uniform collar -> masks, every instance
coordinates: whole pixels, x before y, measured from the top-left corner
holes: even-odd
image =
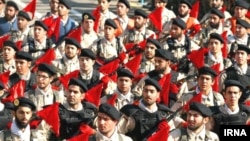
[[[97,131],[97,138],[104,141],[117,141],[119,138],[117,130],[117,129],[116,127],[111,137],[109,138],[105,136],[98,130]]]
[[[149,112],[149,113],[153,113],[157,111],[158,111],[158,107],[157,106],[153,107],[155,108],[151,110],[146,107],[143,103],[141,99],[139,102],[139,105],[138,105],[141,109]]]
[[[229,115],[236,114],[240,111],[239,107],[236,108],[235,111],[231,111],[231,110],[227,105],[226,103],[224,106],[224,107],[226,111]]]
[[[191,139],[192,140],[205,140],[206,134],[206,130],[204,125],[201,126],[203,126],[202,130],[198,133],[197,134],[195,133],[191,130],[187,128],[187,132],[189,136]]]
[[[83,109],[83,105],[81,104],[78,105],[80,106],[76,109],[72,109],[72,106],[71,108],[67,102],[66,101],[63,105],[67,110],[72,111],[79,111]]]

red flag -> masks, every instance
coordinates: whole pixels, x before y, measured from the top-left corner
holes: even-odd
[[[201,103],[202,101],[202,93],[201,92],[197,94],[192,97],[183,107],[184,110],[187,111],[189,110],[189,107],[190,103],[194,102],[198,102]]]
[[[225,31],[221,34],[221,38],[222,37],[224,41],[224,45],[221,50],[222,52],[222,54],[223,58],[227,58],[228,53],[227,48],[227,31]]]
[[[125,47],[127,51],[129,51],[136,45],[133,43],[128,43],[124,45],[126,46]]]
[[[106,75],[108,75],[116,71],[119,66],[120,60],[119,58],[116,59],[100,67],[99,70],[100,72]]]
[[[190,17],[194,17],[194,18],[198,19],[200,6],[200,0],[196,0],[196,2],[194,3],[190,12]]]
[[[250,19],[250,11],[249,9],[246,15],[246,17]]]
[[[168,137],[169,137],[169,133],[170,127],[167,122],[168,121],[161,121],[161,123],[159,123],[157,132],[151,136],[149,137],[147,141],[167,141]]]
[[[85,96],[85,100],[91,103],[92,103],[98,107],[99,107],[100,103],[100,100],[103,88],[103,84],[101,83],[99,83],[99,84],[91,88],[86,92]]]
[[[60,77],[59,78],[60,83],[61,82],[65,89],[66,88],[67,90],[69,81],[71,78],[77,78],[79,76],[80,72],[79,70],[74,70],[76,71],[71,72]]]
[[[48,106],[37,112],[37,116],[38,116],[46,121],[47,124],[49,124],[56,135],[58,137],[60,133],[60,120],[58,112],[59,112],[59,103],[55,103],[52,105]]]
[[[10,88],[9,89],[9,94],[6,98],[2,99],[3,104],[4,103],[9,102],[13,102],[14,100],[15,99],[19,97],[23,97],[24,95],[26,85],[26,81],[25,80],[21,80],[19,81]]]
[[[154,26],[158,30],[161,32],[162,30],[162,15],[163,9],[164,8],[160,7],[158,8],[157,8],[148,15],[148,17]]]
[[[81,42],[82,30],[82,26],[79,26],[69,32],[67,36],[67,37],[76,39],[80,44]]]
[[[116,102],[118,95],[119,94],[114,93],[116,94],[114,94],[108,99],[107,103],[114,106]]]
[[[141,63],[142,58],[142,54],[139,54],[132,59],[128,61],[125,65],[126,67],[130,69],[133,74],[136,75],[138,72],[139,67]]]
[[[23,42],[22,40],[18,40],[20,41],[16,41],[15,43],[19,51],[20,50],[21,50]]]
[[[56,41],[58,41],[59,37],[60,30],[61,18],[59,17],[55,19],[54,20],[55,26],[54,24],[52,28],[52,26],[48,29],[53,31],[49,31],[47,32],[52,32],[52,36],[54,36]]]
[[[160,101],[166,105],[170,104],[169,103],[169,92],[170,88],[169,85],[170,87],[171,77],[171,73],[167,73],[169,74],[165,74],[164,77],[162,77],[159,81],[160,86],[161,84],[162,89],[160,93]]]
[[[97,34],[98,31],[100,22],[101,13],[100,12],[101,7],[99,6],[97,6],[92,12],[93,16],[95,17],[94,30]]]
[[[205,48],[202,48],[198,50],[194,50],[187,55],[188,59],[192,62],[197,69],[199,69],[199,68],[204,66],[204,58],[205,52],[207,52]]]
[[[201,25],[200,24],[196,24],[194,25],[191,27],[190,28],[191,33],[190,31],[189,35],[191,38],[195,36],[195,35],[201,31]],[[188,31],[187,29],[186,31]]]
[[[56,18],[55,20],[53,16],[49,16],[51,17],[48,17],[42,20],[43,23],[48,27],[47,36],[48,38],[52,37],[53,33],[54,35],[55,29],[58,23]]]
[[[6,34],[0,37],[0,48],[2,48],[5,41],[6,41],[10,38],[10,34]]]
[[[8,72],[4,72],[0,74],[0,81],[3,83],[6,90],[8,89],[7,85],[9,80],[10,72],[11,71],[6,71]]]
[[[23,10],[28,13],[29,11],[32,15],[32,19],[33,19],[35,14],[36,8],[36,0],[33,0],[27,5],[26,6]]]
[[[214,83],[212,87],[213,91],[219,92],[219,76],[216,76],[214,79]],[[215,70],[218,75],[220,72],[220,63],[216,63],[218,64],[214,64],[213,66],[210,67]]]
[[[89,141],[89,136],[95,133],[94,132],[93,130],[95,129],[92,129],[89,125],[85,124],[82,124],[80,127],[81,134],[79,135],[77,135],[72,138],[67,140],[68,141]]]

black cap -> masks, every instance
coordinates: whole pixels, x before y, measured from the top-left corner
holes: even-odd
[[[225,16],[223,12],[215,8],[213,8],[210,10],[210,14],[214,14],[221,18],[225,18]]]
[[[128,0],[119,0],[117,1],[126,5],[126,7],[130,9],[130,2],[129,4]]]
[[[129,70],[125,68],[122,68],[118,69],[117,73],[117,77],[125,77],[134,78],[134,77],[133,73]]]
[[[18,16],[22,17],[29,21],[31,21],[31,19],[27,12],[23,11],[19,11],[17,15]]]
[[[242,26],[247,29],[250,28],[250,26],[249,22],[246,21],[241,19],[237,19],[236,24],[238,24]]]
[[[244,87],[239,81],[235,80],[227,80],[224,82],[225,88],[225,89],[230,86],[238,86],[242,91],[244,88]]]
[[[143,18],[147,18],[148,16],[148,15],[144,10],[140,9],[136,9],[135,11],[134,9],[134,15],[137,16],[142,16]]]
[[[186,30],[186,24],[182,19],[178,18],[174,18],[172,24],[175,25],[179,26],[180,28],[184,30],[185,28]]]
[[[155,53],[155,57],[160,57],[166,59],[164,60],[169,60],[174,61],[174,57],[172,53],[170,51],[163,49],[156,49]]]
[[[15,58],[18,59],[23,59],[28,61],[32,61],[33,59],[33,58],[30,54],[30,53],[23,51],[19,51],[15,54]]]
[[[64,5],[67,9],[71,9],[71,8],[70,4],[68,0],[59,0],[59,4],[60,4]]]
[[[6,40],[5,42],[4,40],[3,46],[8,46],[12,48],[16,51],[18,51],[18,49],[15,43],[11,40]]]
[[[91,19],[95,21],[95,17],[91,14],[93,13],[90,13],[86,12],[82,14],[82,21],[86,20],[90,20]]]
[[[104,103],[100,105],[99,108],[99,112],[102,113],[106,114],[107,115],[113,119],[113,120],[117,120],[118,121],[120,119],[121,115],[121,113],[113,106],[107,103]]]
[[[68,44],[76,46],[77,48],[81,48],[81,45],[80,44],[76,39],[72,38],[65,38],[65,44]]]
[[[146,78],[148,79],[145,79],[145,87],[147,85],[151,85],[155,87],[156,88],[158,92],[162,90],[161,86],[159,85],[158,81],[155,80],[150,78]]]
[[[117,29],[117,26],[115,22],[113,22],[115,21],[111,19],[107,19],[104,24],[104,25],[114,27],[112,28]]]
[[[43,28],[43,29],[47,31],[48,29],[47,25],[46,25],[41,21],[37,21],[39,20],[35,21],[35,25],[34,23],[35,26],[39,26]]]
[[[187,5],[189,8],[190,9],[192,9],[192,4],[187,0],[181,0],[180,3],[181,5],[182,3]]]
[[[202,75],[209,75],[213,77],[216,77],[217,76],[217,72],[216,74],[215,70],[212,69],[212,68],[205,66],[203,67],[202,67],[198,70],[199,76]]]
[[[161,47],[161,43],[157,40],[152,38],[148,38],[147,41],[147,43],[151,43],[155,45],[157,49],[160,49]]]
[[[220,42],[224,44],[224,40],[221,36],[220,34],[216,33],[211,33],[210,35],[210,39],[216,39],[220,41]]]
[[[81,56],[86,57],[88,57],[92,59],[93,60],[97,59],[96,58],[96,54],[95,56],[94,52],[90,49],[85,48],[81,50],[81,53],[79,57],[83,57]]]
[[[241,7],[245,9],[248,9],[249,7],[249,3],[247,1],[243,0],[238,0],[235,2],[235,6],[237,6]]]
[[[17,5],[14,1],[9,1],[6,3],[6,7],[9,7],[7,6],[14,7],[18,12],[19,9]]]
[[[209,109],[211,108],[209,108],[203,104],[198,102],[193,102],[190,104],[190,108],[188,109],[199,112],[203,117],[207,117],[212,116],[212,111]]]
[[[83,83],[84,82],[79,79],[75,78],[71,78],[69,82],[68,86],[72,85],[76,85],[80,87],[84,92],[87,92],[88,89],[87,86]]]
[[[38,65],[38,71],[46,72],[47,73],[51,76],[56,74],[56,70],[55,70],[54,66],[50,65],[46,63],[42,63]]]
[[[15,111],[18,107],[22,106],[24,107],[28,107],[33,111],[37,110],[36,109],[36,107],[34,103],[32,103],[34,102],[29,99],[24,97],[20,97],[16,99],[13,101],[13,103]]]
[[[242,50],[246,52],[248,53],[246,54],[250,54],[250,48],[248,46],[241,44],[236,45],[238,46],[237,50]]]

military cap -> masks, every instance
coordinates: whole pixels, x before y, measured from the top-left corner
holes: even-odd
[[[82,14],[82,21],[86,19],[86,20],[90,20],[91,19],[95,21],[95,17],[91,14],[93,13],[86,12]]]
[[[250,54],[250,48],[247,46],[242,44],[238,44],[238,46],[237,50],[242,50],[246,52],[248,54]]]
[[[23,51],[19,51],[15,54],[15,58],[18,59],[23,59],[28,61],[32,61],[33,59],[33,58],[30,54],[30,53]]]
[[[97,59],[96,58],[96,54],[95,56],[94,52],[90,49],[85,48],[81,50],[81,53],[79,57],[81,57],[82,56],[91,58],[93,60]]]
[[[3,44],[3,46],[7,46],[12,48],[16,51],[18,51],[18,49],[15,43],[11,40],[6,40]]]
[[[119,0],[117,1],[126,5],[126,7],[130,9],[130,2],[129,4],[128,0]]]
[[[81,45],[80,44],[76,39],[72,38],[65,38],[65,44],[68,44],[76,46],[77,48],[81,48]]]
[[[220,41],[222,43],[224,43],[224,39],[222,38],[220,34],[216,33],[211,33],[210,35],[210,39],[216,39]]]
[[[188,109],[199,112],[203,117],[207,117],[212,116],[212,111],[205,105],[201,103],[197,102],[193,102],[190,104],[190,108]]]
[[[247,1],[243,0],[238,0],[235,2],[235,6],[241,7],[245,9],[248,9],[249,7],[249,3]]]
[[[210,14],[214,14],[221,18],[225,18],[225,16],[223,12],[215,8],[213,8],[210,10]]]
[[[59,4],[60,4],[64,5],[67,9],[71,9],[71,7],[69,1],[70,0],[59,0]]]
[[[18,16],[22,17],[29,21],[31,21],[31,19],[27,12],[23,11],[19,11],[17,15]]]
[[[250,26],[249,22],[246,21],[241,19],[237,19],[236,24],[238,24],[242,26],[247,29],[250,28]]]
[[[179,26],[180,28],[184,30],[185,28],[186,30],[186,24],[182,19],[178,18],[174,18],[172,24],[175,25]]]
[[[190,8],[188,9],[192,9],[192,4],[187,0],[181,0],[180,3],[181,4],[185,4]]]
[[[120,68],[119,70],[118,68],[117,75],[119,77],[125,77],[134,78],[134,77],[133,73],[129,70],[125,68]]]
[[[201,75],[209,75],[213,77],[216,77],[217,76],[217,72],[216,74],[215,70],[212,69],[212,68],[205,66],[203,68],[202,66],[199,70],[198,68],[199,77]]]
[[[140,9],[136,9],[135,11],[134,9],[134,15],[137,16],[142,16],[143,18],[147,18],[148,16],[146,12],[144,10]]]
[[[161,45],[159,41],[155,39],[151,38],[148,38],[147,41],[147,43],[151,43],[155,45],[157,49],[160,49],[161,47]]]
[[[117,26],[115,22],[113,22],[115,21],[111,19],[107,19],[104,24],[104,25],[114,27],[112,28],[117,29]]]
[[[230,86],[236,86],[239,87],[242,91],[244,88],[244,87],[239,81],[235,80],[226,80],[224,83],[225,89]]]
[[[118,120],[117,121],[120,119],[121,115],[121,113],[113,106],[107,103],[104,103],[100,105],[99,108],[99,112],[102,113],[106,114],[107,115],[114,120]]]
[[[155,80],[150,78],[146,78],[148,79],[145,79],[145,87],[147,85],[151,85],[155,87],[157,90],[157,91],[161,91],[162,89],[158,82],[158,81]]]
[[[156,49],[155,53],[155,57],[160,57],[166,59],[164,60],[169,60],[174,61],[174,58],[172,53],[167,50],[163,49]]]
[[[56,73],[56,71],[54,67],[55,66],[50,65],[46,63],[42,63],[38,65],[38,71],[46,72],[47,73],[52,76],[53,75],[57,74]]]
[[[83,83],[84,82],[77,78],[71,78],[69,82],[68,86],[72,85],[76,85],[79,86],[85,93],[88,89],[87,86]]]
[[[19,10],[18,5],[13,1],[9,1],[6,3],[6,7],[11,6],[9,7],[13,7],[18,11]]]
[[[15,110],[19,107],[21,106],[24,107],[28,107],[33,111],[37,110],[36,109],[36,107],[34,103],[29,99],[24,97],[20,97],[16,99],[13,101],[14,108]]]
[[[48,29],[47,25],[46,25],[41,21],[37,21],[39,20],[35,21],[35,25],[34,23],[35,26],[39,26],[43,28],[43,29],[47,31]]]

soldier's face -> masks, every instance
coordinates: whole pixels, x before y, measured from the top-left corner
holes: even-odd
[[[214,84],[214,80],[213,80],[212,76],[205,74],[201,74],[198,78],[198,86],[200,90],[201,91],[205,91],[206,92],[211,89],[213,84]]]
[[[225,104],[226,104],[231,107],[232,106],[238,105],[238,102],[242,94],[242,93],[239,87],[235,86],[231,86],[227,87],[225,91],[224,90],[223,95],[225,100]]]
[[[21,75],[23,75],[27,74],[30,70],[29,67],[30,69],[31,63],[32,62],[22,59],[15,59],[16,68],[16,72]]]
[[[223,4],[223,0],[210,0],[209,3],[211,8],[220,8]]]
[[[220,52],[221,52],[221,48],[222,48],[224,44],[222,44],[219,40],[215,39],[210,39],[209,42],[208,47],[211,52],[211,53],[216,54]]]
[[[183,33],[181,28],[180,27],[176,25],[172,25],[170,30],[170,34],[172,38],[176,39],[182,36]]]
[[[241,18],[245,17],[245,16],[247,13],[247,9],[237,6],[236,6],[234,10],[234,16],[237,18]]]
[[[108,135],[113,133],[116,127],[117,121],[114,120],[104,113],[99,112],[97,118],[98,130],[104,135]]]
[[[202,116],[199,112],[191,110],[190,110],[187,115],[187,120],[188,126],[187,124],[189,130],[190,129],[192,131],[196,131],[204,127],[202,126],[207,123],[208,119],[203,117]]]
[[[36,75],[36,79],[37,85],[39,88],[43,90],[43,89],[47,88],[47,86],[51,83],[52,79],[49,75],[48,73],[40,71],[38,71]]]
[[[170,65],[169,61],[167,61],[164,59],[160,57],[155,57],[155,71],[156,71],[161,74],[163,74],[169,66]]]
[[[102,13],[103,12],[107,10],[108,10],[109,6],[109,4],[108,0],[98,0],[98,3],[101,8]]]
[[[90,59],[92,58],[82,56],[80,58],[79,56],[79,61],[81,70],[84,72],[88,72],[93,69],[93,66],[95,62],[95,60]]]
[[[185,4],[180,4],[178,10],[179,15],[180,17],[184,17],[188,15],[190,11],[189,7]]]
[[[7,46],[4,46],[3,51],[3,59],[7,61],[14,59],[16,51],[11,47]]]
[[[28,25],[28,20],[20,16],[18,16],[17,21],[17,25],[19,30],[21,30],[25,29]]]
[[[235,35],[237,38],[241,38],[245,36],[246,34],[247,36],[247,29],[244,27],[238,24],[236,24],[236,30]]]
[[[71,59],[75,57],[79,54],[80,50],[74,45],[66,44],[65,49],[65,56],[69,59]]]
[[[15,8],[11,6],[7,6],[5,9],[5,16],[8,21],[12,20],[15,16],[17,14],[17,10],[15,10]]]
[[[81,103],[81,102],[84,98],[85,94],[82,94],[80,90],[80,87],[76,85],[70,85],[68,88],[68,90],[66,92],[67,101],[70,106],[72,106],[72,107],[77,105]]]
[[[122,94],[127,94],[131,88],[132,84],[132,82],[131,78],[127,77],[118,77],[117,84],[117,86],[120,92],[124,93]]]
[[[162,7],[166,8],[165,7],[167,3],[165,3],[160,0],[155,0],[154,4],[156,8]]]
[[[220,19],[217,15],[213,14],[210,14],[209,21],[209,25],[213,28],[218,28],[220,24]]]
[[[155,87],[151,85],[145,85],[143,88],[142,94],[143,102],[145,105],[145,106],[149,106],[155,104],[157,100],[159,97],[159,93]]]
[[[110,41],[114,39],[115,37],[115,33],[116,31],[113,27],[105,25],[104,30],[104,35],[106,39]]]
[[[242,50],[237,50],[235,56],[235,60],[236,62],[239,66],[247,64],[248,56],[247,52],[246,52]]]
[[[46,38],[47,33],[43,28],[39,26],[35,26],[34,29],[34,39],[40,41],[41,41]]]
[[[59,1],[60,0],[50,0],[50,4],[49,2],[51,11],[55,12],[58,11]]]
[[[148,44],[147,42],[145,49],[144,54],[147,59],[151,59],[154,58],[155,54],[155,50],[157,49],[155,45],[149,42]]]
[[[94,20],[88,19],[89,20],[84,20],[82,23],[82,25],[84,32],[88,33],[92,31],[93,31],[94,24]]]
[[[59,4],[58,8],[58,12],[59,16],[64,16],[68,15],[69,11],[65,5],[61,4]]]
[[[140,29],[143,27],[146,22],[146,18],[145,20],[142,16],[136,16],[134,17],[135,23],[135,29],[139,30]]]
[[[117,15],[120,16],[126,15],[129,10],[124,3],[118,2],[117,5]]]
[[[26,127],[29,123],[31,119],[32,115],[32,111],[29,107],[25,107],[22,106],[18,107],[18,109],[14,112],[16,121],[18,127],[22,129]]]

